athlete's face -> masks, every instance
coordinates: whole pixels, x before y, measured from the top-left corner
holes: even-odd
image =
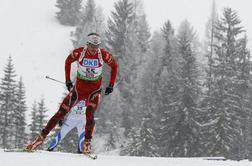
[[[93,55],[98,51],[99,45],[88,44],[88,51]]]

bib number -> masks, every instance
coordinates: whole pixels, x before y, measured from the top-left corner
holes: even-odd
[[[72,112],[75,114],[84,115],[86,110],[86,102],[83,100],[79,101],[79,102],[75,107],[74,105]]]
[[[79,64],[78,66],[77,77],[81,79],[91,81],[95,81],[99,80],[102,76],[102,66],[103,65],[99,66],[99,59],[92,59],[84,58]]]
[[[86,75],[87,77],[94,78],[96,73],[95,70],[95,68],[86,68]]]

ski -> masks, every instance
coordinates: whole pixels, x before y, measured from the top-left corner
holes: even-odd
[[[89,154],[87,153],[83,155],[89,158],[94,160],[98,158],[99,157],[95,154]]]
[[[9,148],[11,149],[6,148],[5,150],[4,148],[4,152],[25,152],[32,153],[36,151],[34,150],[28,150],[25,148],[21,149],[23,148]]]
[[[26,152],[29,153],[38,152],[40,151],[34,150],[27,150],[25,147],[24,149],[20,148],[8,148],[4,149],[4,152]],[[99,157],[95,154],[90,154],[86,153],[88,154],[81,154],[89,158],[94,160],[98,158]]]

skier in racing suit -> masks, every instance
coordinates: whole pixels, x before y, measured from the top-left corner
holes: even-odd
[[[86,122],[85,116],[86,108],[86,102],[85,100],[81,100],[75,106],[71,108],[71,110],[64,119],[59,122],[59,126],[61,127],[59,131],[56,135],[52,141],[49,145],[47,150],[49,151],[53,151],[57,146],[73,128],[77,128],[78,135],[79,139],[78,140],[77,153],[83,153],[84,131],[84,130]]]
[[[81,100],[86,100],[86,115],[85,136],[83,153],[90,153],[90,146],[93,132],[95,124],[94,117],[94,113],[99,103],[101,94],[102,74],[102,70],[103,62],[105,62],[111,69],[109,86],[105,90],[105,95],[112,93],[117,74],[117,70],[118,66],[116,61],[111,54],[102,48],[99,48],[101,41],[99,34],[95,33],[90,33],[87,37],[87,43],[85,46],[75,49],[67,58],[65,62],[65,70],[66,86],[70,92],[64,99],[60,106],[59,110],[55,114],[41,131],[39,135],[32,143],[27,145],[27,150],[33,150],[43,143],[44,139],[46,138],[49,133],[56,125],[70,110],[77,103]],[[74,87],[70,79],[71,64],[76,61],[78,62],[77,77]]]

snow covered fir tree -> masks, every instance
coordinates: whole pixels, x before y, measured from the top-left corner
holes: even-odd
[[[201,157],[205,156],[222,157],[236,160],[252,158],[252,71],[251,54],[248,45],[250,36],[247,36],[246,31],[238,12],[230,8],[225,8],[218,14],[215,2],[212,6],[212,11],[209,11],[209,20],[206,20],[206,34],[204,41],[200,41],[197,31],[188,20],[182,21],[176,29],[172,21],[167,19],[157,31],[151,32],[142,0],[117,0],[111,13],[107,17],[103,12],[103,8],[94,0],[57,0],[55,6],[59,11],[55,13],[57,20],[53,20],[61,27],[73,26],[68,37],[72,48],[78,48],[87,42],[86,36],[91,32],[99,33],[102,38],[102,46],[111,52],[116,59],[119,65],[117,82],[112,95],[105,97],[102,93],[102,100],[95,115],[96,127],[93,138],[92,147],[96,153],[114,152],[120,155],[158,157]],[[49,118],[47,114],[49,110],[46,104],[50,97],[45,95],[32,103],[26,103],[26,88],[23,76],[18,77],[15,70],[15,60],[10,56],[2,72],[0,84],[0,148],[21,148],[30,141],[34,140]],[[77,130],[72,130],[54,151],[76,152],[78,139]],[[106,65],[103,74],[103,90],[107,86],[109,78],[109,70]],[[50,141],[60,127],[58,125],[41,149],[46,150]],[[76,77],[73,71],[71,77]]]
[[[81,6],[82,0],[57,0],[57,2],[56,6],[60,11],[59,10],[56,14],[56,17],[58,20],[62,25],[75,26],[77,25],[81,18]]]
[[[27,136],[25,132],[26,127],[25,114],[27,110],[25,100],[25,91],[22,79],[18,80],[16,79],[16,75],[14,67],[11,56],[8,58],[8,62],[4,70],[4,76],[1,80],[0,89],[0,140],[0,146],[4,148],[21,148],[27,141]]]

